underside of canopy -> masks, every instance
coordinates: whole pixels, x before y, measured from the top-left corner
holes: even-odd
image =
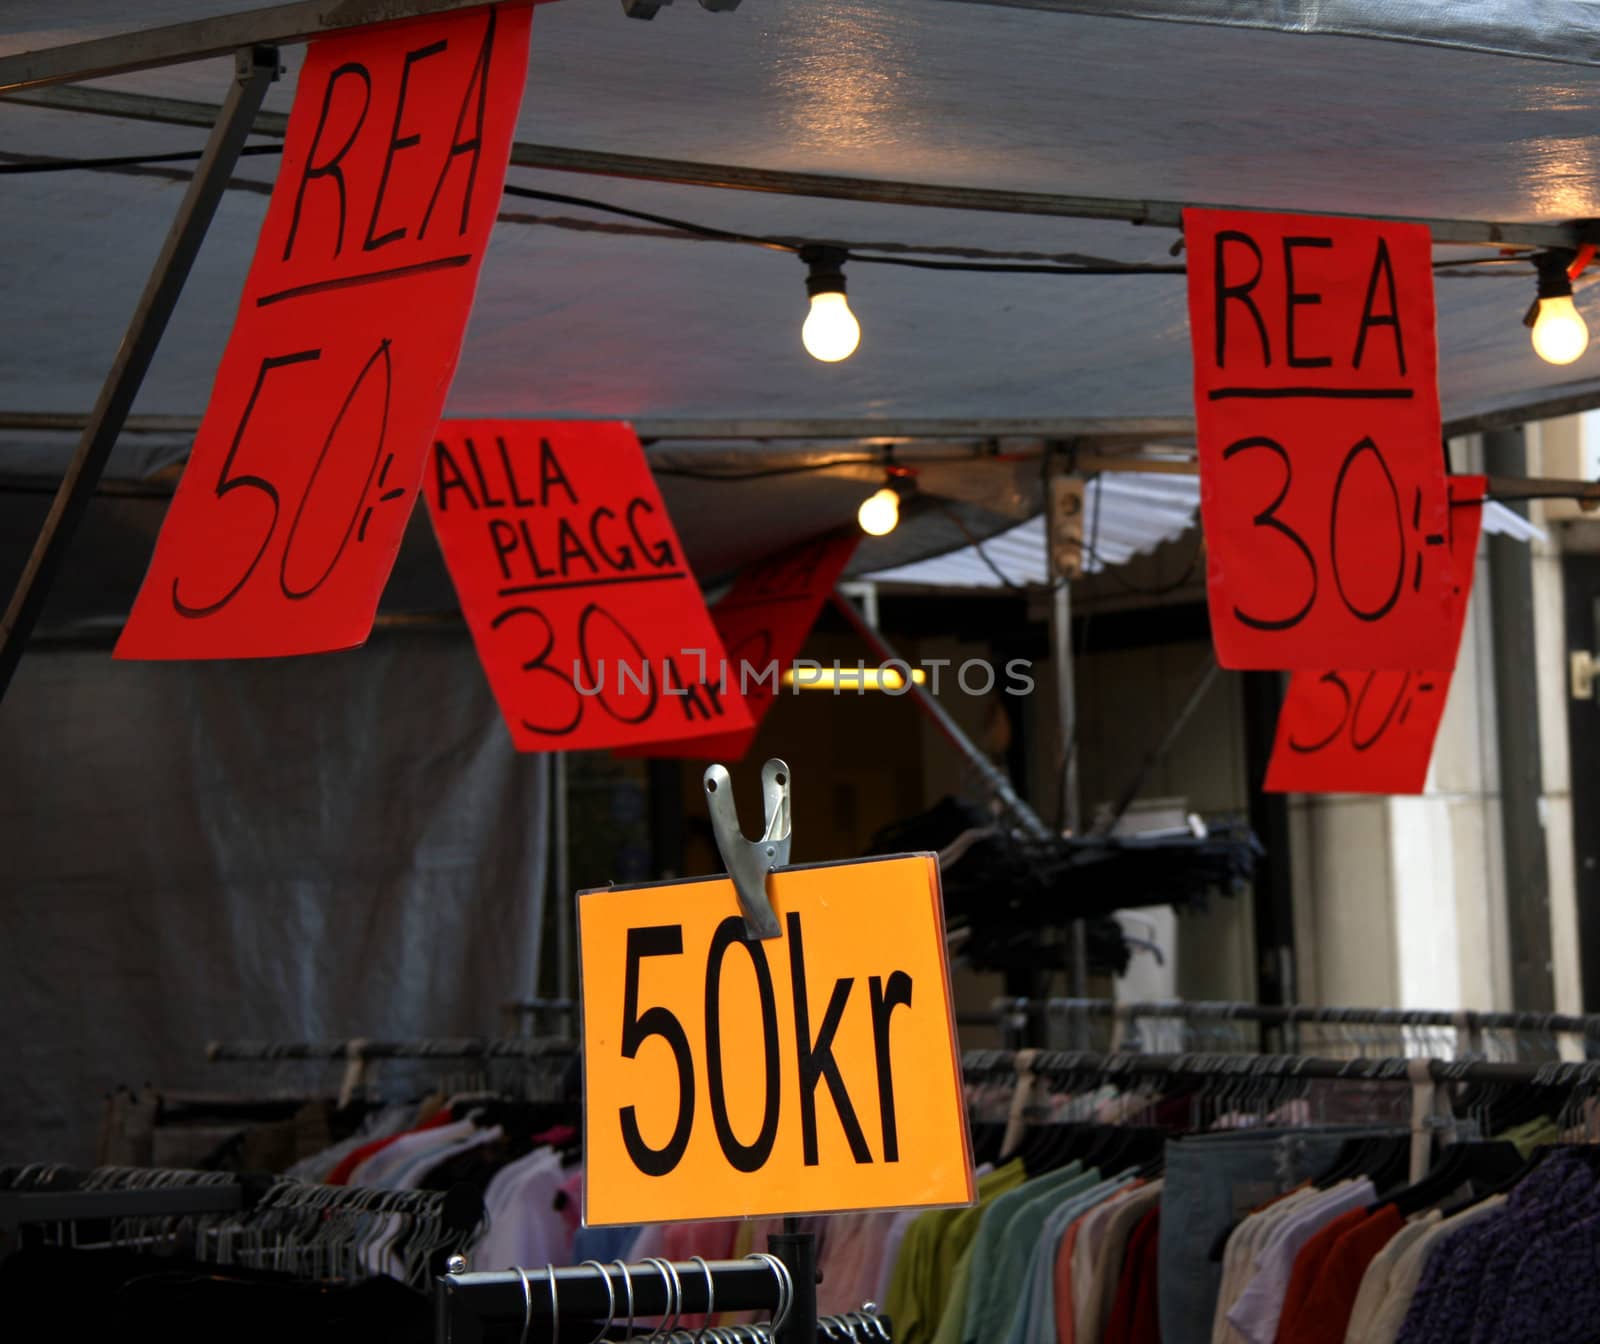
[[[1600,206],[1600,10],[1578,1],[1454,4],[1194,0],[1107,5],[1050,0],[755,0],[716,14],[682,0],[647,23],[629,19],[615,0],[566,0],[539,6],[510,182],[744,233],[827,240],[942,261],[1181,263],[1175,211],[1190,203],[1434,220],[1438,259],[1492,256],[1491,239],[1521,246],[1579,241]],[[850,263],[850,296],[865,333],[859,354],[837,367],[812,362],[799,345],[805,273],[794,257],[584,208],[508,197],[489,251],[448,414],[635,419],[658,452],[707,440],[757,463],[779,438],[852,446],[889,439],[1062,440],[1120,448],[1184,441],[1191,424],[1190,360],[1183,276],[982,274]],[[20,413],[79,417],[91,406],[183,187],[181,165],[10,176],[0,217],[0,475],[49,477],[71,453],[71,432],[21,429]],[[1535,358],[1519,320],[1534,291],[1530,265],[1467,266],[1438,278],[1441,387],[1446,424],[1464,430],[1600,405],[1600,355],[1559,370]],[[4,107],[3,158],[69,158],[195,150],[231,76],[225,57],[31,90]],[[191,419],[204,410],[277,167],[273,156],[242,160],[135,411]],[[687,474],[667,479],[670,502],[696,562],[718,573],[783,541],[849,522],[874,471],[857,467],[726,484]],[[962,526],[937,506],[910,516],[900,535],[865,547],[858,568],[886,569],[1006,528],[1038,511],[1037,471],[976,453],[945,474]],[[98,0],[13,0],[0,11],[0,85],[11,56],[143,27],[240,13],[240,0],[159,0],[113,14]],[[183,457],[184,433],[124,437],[111,474],[136,480]],[[272,144],[292,101],[303,47],[289,45],[255,143]]]

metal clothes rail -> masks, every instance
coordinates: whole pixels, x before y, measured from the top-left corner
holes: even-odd
[[[1040,1076],[1064,1078],[1090,1076],[1113,1082],[1122,1078],[1221,1079],[1269,1081],[1321,1080],[1414,1083],[1416,1073],[1424,1068],[1431,1082],[1518,1085],[1565,1090],[1600,1087],[1600,1061],[1583,1062],[1513,1063],[1476,1060],[1451,1061],[1397,1057],[1361,1057],[1338,1059],[1291,1055],[1172,1054],[1100,1054],[1091,1052],[978,1050],[963,1053],[963,1073],[972,1078],[1024,1070]]]
[[[817,1344],[817,1323],[814,1239],[808,1234],[785,1234],[770,1238],[773,1255],[781,1262],[781,1269],[767,1259],[668,1262],[528,1268],[503,1272],[449,1273],[436,1281],[437,1344],[480,1344],[493,1340],[542,1341],[556,1336],[550,1327],[567,1321],[623,1323],[631,1318],[666,1317],[668,1323],[686,1314],[731,1311],[768,1311],[779,1321],[776,1344]]]
[[[1399,1027],[1451,1027],[1471,1031],[1498,1029],[1555,1034],[1566,1033],[1600,1037],[1600,1016],[1534,1012],[1418,1009],[1305,1005],[1263,1005],[1245,1002],[1162,1000],[1119,1002],[1105,999],[1000,997],[992,1001],[996,1017],[1012,1015],[1108,1018],[1130,1022],[1143,1018],[1173,1018],[1191,1021],[1235,1021],[1274,1025],[1316,1024],[1329,1025],[1383,1025]]]
[[[519,1059],[523,1060],[572,1058],[579,1052],[576,1042],[568,1040],[504,1037],[474,1038],[426,1038],[410,1040],[372,1040],[360,1038],[314,1042],[288,1042],[243,1040],[211,1041],[206,1048],[207,1059],[213,1062],[332,1061],[399,1059],[470,1060]]]

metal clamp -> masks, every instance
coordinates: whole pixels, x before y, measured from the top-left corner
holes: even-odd
[[[781,928],[768,896],[766,878],[771,871],[789,864],[792,835],[789,769],[784,761],[773,757],[761,769],[765,827],[760,840],[747,841],[740,826],[729,771],[719,763],[707,767],[703,779],[716,845],[734,886],[749,938],[760,940],[780,936]]]

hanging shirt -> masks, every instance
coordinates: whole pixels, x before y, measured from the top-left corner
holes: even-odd
[[[995,1199],[1022,1184],[1025,1179],[1024,1165],[1015,1159],[978,1180],[979,1205],[969,1209],[932,1211],[919,1215],[906,1232],[883,1305],[892,1322],[897,1344],[930,1344],[937,1327],[947,1298],[955,1265],[976,1234],[981,1215]]]
[[[560,1216],[553,1207],[553,1198],[562,1180],[560,1156],[550,1147],[541,1147],[503,1167],[491,1180],[484,1197],[489,1228],[472,1253],[470,1262],[477,1271],[494,1271],[552,1263],[556,1256],[536,1254],[539,1245],[550,1245],[552,1238],[540,1235],[541,1229],[548,1233],[552,1223],[559,1238]],[[543,1212],[537,1206],[541,1192],[545,1192]],[[531,1259],[528,1247],[536,1248]]]
[[[1500,1209],[1486,1219],[1465,1228],[1441,1244],[1424,1271],[1398,1337],[1402,1344],[1462,1344],[1472,1338],[1478,1317],[1481,1288],[1497,1250],[1517,1239],[1529,1239],[1547,1222],[1550,1208],[1590,1196],[1596,1179],[1579,1155],[1566,1150],[1555,1152],[1516,1186]]]
[[[1310,1290],[1319,1277],[1334,1245],[1341,1236],[1366,1220],[1369,1212],[1363,1206],[1350,1210],[1329,1222],[1308,1240],[1295,1257],[1285,1295],[1275,1339],[1281,1342],[1295,1337],[1292,1333]]]
[[[1255,1257],[1256,1271],[1228,1314],[1229,1320],[1252,1344],[1273,1344],[1295,1259],[1303,1245],[1325,1225],[1351,1209],[1373,1202],[1376,1192],[1370,1179],[1364,1177],[1335,1187],[1286,1218]]]
[[[472,1120],[440,1123],[404,1134],[386,1143],[352,1170],[349,1179],[350,1186],[387,1187],[389,1173],[403,1168],[419,1155],[436,1148],[442,1148],[470,1135],[477,1128]]]
[[[1142,1187],[1142,1183],[1132,1182],[1088,1213],[1083,1221],[1074,1242],[1071,1268],[1075,1344],[1088,1344],[1093,1334],[1090,1324],[1090,1312],[1096,1268],[1107,1228],[1118,1207]]]
[[[1499,1314],[1492,1338],[1493,1344],[1585,1344],[1594,1337],[1595,1322],[1600,1321],[1600,1274],[1596,1273],[1595,1248],[1600,1242],[1600,1215],[1577,1218],[1524,1252],[1504,1295],[1504,1309]]]
[[[1492,1216],[1505,1204],[1505,1196],[1495,1196],[1451,1218],[1446,1218],[1432,1228],[1402,1255],[1391,1273],[1389,1289],[1373,1320],[1370,1330],[1371,1344],[1395,1344],[1426,1269],[1436,1251],[1462,1230],[1480,1219]]]
[[[1057,1171],[1028,1182],[996,1198],[983,1214],[974,1240],[961,1338],[964,1344],[999,1344],[1014,1300],[1015,1282],[1003,1269],[1026,1254],[1007,1243],[1011,1224],[1041,1197],[1068,1197],[1095,1183],[1097,1177],[1084,1173],[1081,1162],[1074,1161]],[[1046,1214],[1042,1212],[1028,1223],[1036,1236]]]
[[[1158,1273],[1160,1205],[1143,1213],[1130,1236],[1108,1323],[1102,1344],[1160,1344],[1156,1274]]]
[[[1281,1323],[1278,1338],[1281,1344],[1342,1344],[1367,1267],[1380,1251],[1407,1226],[1395,1205],[1386,1203],[1375,1210],[1361,1215],[1327,1246],[1313,1280],[1306,1287],[1292,1317],[1287,1313]]]
[[[1072,1225],[1096,1206],[1128,1184],[1133,1178],[1132,1173],[1125,1173],[1109,1181],[1103,1181],[1060,1205],[1052,1211],[1032,1253],[1025,1275],[1023,1292],[1007,1344],[1058,1344],[1058,1309],[1056,1297],[1057,1264],[1064,1239]]]
[[[1095,1262],[1085,1309],[1079,1319],[1078,1344],[1102,1344],[1110,1320],[1132,1233],[1147,1213],[1159,1207],[1162,1182],[1158,1180],[1141,1186],[1113,1206]]]
[[[1407,1222],[1373,1258],[1363,1275],[1346,1327],[1345,1344],[1362,1344],[1369,1337],[1375,1316],[1388,1290],[1393,1272],[1403,1254],[1442,1220],[1443,1215],[1439,1209],[1431,1209]]]
[[[366,1140],[359,1144],[337,1162],[326,1178],[326,1183],[333,1185],[352,1185],[352,1174],[369,1159],[408,1135],[443,1127],[451,1123],[449,1112],[442,1111],[435,1114],[431,1119],[405,1131]]]

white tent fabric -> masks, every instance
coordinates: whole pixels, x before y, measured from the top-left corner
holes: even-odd
[[[1120,565],[1179,538],[1194,525],[1199,502],[1199,481],[1194,477],[1107,471],[1086,483],[1084,507],[1084,573],[1096,574],[1109,565]],[[1046,521],[1042,514],[986,540],[924,560],[861,574],[863,580],[892,585],[985,590],[1049,584]],[[1544,531],[1504,505],[1490,501],[1484,507],[1483,530],[1488,535],[1505,535],[1524,543],[1546,537]]]
[[[1594,7],[1583,4],[1271,4],[1004,5],[906,0],[762,0],[716,15],[684,2],[646,23],[627,19],[613,0],[564,0],[539,7],[519,138],[531,143],[776,170],[1100,198],[1550,224],[1600,216],[1600,74],[1584,63],[1596,51]],[[1116,423],[1190,416],[1188,339],[1181,276],[977,276],[852,265],[851,296],[865,331],[860,354],[838,367],[815,364],[799,349],[803,273],[794,259],[559,207],[509,200],[488,261],[450,407],[452,414],[967,421],[996,417],[1086,417]],[[6,311],[28,317],[0,329],[0,410],[84,411],[94,395],[181,187],[167,175],[75,173],[12,178],[0,224]],[[1168,262],[1175,232],[1096,220],[930,209],[512,169],[511,180],[742,230],[864,242]],[[1600,398],[1600,367],[1551,368],[1534,358],[1518,320],[1533,291],[1528,268],[1494,267],[1489,275],[1439,279],[1442,391],[1447,421],[1520,414],[1562,397]],[[138,406],[142,413],[198,414],[228,329],[275,163],[250,159],[224,206]],[[47,157],[195,148],[199,130],[8,104],[6,150]],[[19,0],[0,12],[0,53],[241,7],[216,0],[163,0],[117,16],[91,0]],[[94,86],[216,104],[229,79],[226,62],[211,60],[119,77]],[[299,51],[287,50],[291,73],[268,98],[279,113],[291,104]]]

